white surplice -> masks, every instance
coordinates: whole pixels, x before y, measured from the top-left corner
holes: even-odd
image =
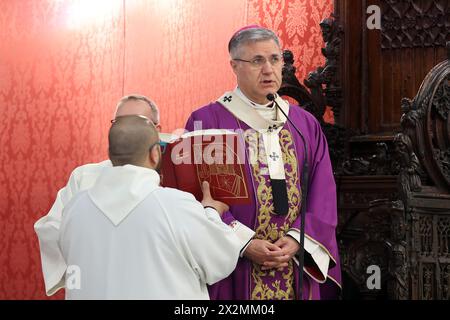
[[[154,170],[127,165],[105,169],[91,189],[79,193],[65,208],[61,225],[59,244],[66,266],[76,266],[80,273],[80,287],[73,289],[66,288],[66,298],[71,299],[209,299],[206,284],[214,283],[228,276],[235,268],[243,244],[232,228],[222,222],[217,212],[212,209],[205,210],[201,204],[190,194],[175,189],[159,187],[159,176]]]
[[[93,163],[80,166],[73,170],[67,183],[63,188],[58,191],[56,199],[49,212],[35,223],[34,228],[39,240],[40,251],[42,268],[46,294],[50,296],[65,285],[60,275],[65,272],[64,260],[61,254],[58,243],[59,233],[63,209],[76,194],[93,186],[99,176],[105,168],[113,167],[110,160],[106,160],[99,163]]]
[[[34,225],[39,238],[46,291],[49,296],[65,285],[65,274],[68,266],[76,266],[81,272],[81,289],[66,289],[66,299],[209,299],[205,283],[211,284],[227,276],[234,268],[240,251],[255,233],[238,222],[231,227],[222,223],[216,211],[212,209],[205,209],[190,194],[173,189],[159,187],[159,176],[155,171],[135,166],[111,167],[109,160],[98,164],[91,164],[77,168],[72,174],[68,184],[58,193],[58,197],[50,212]]]

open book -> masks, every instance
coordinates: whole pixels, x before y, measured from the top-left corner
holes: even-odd
[[[176,188],[193,194],[199,202],[202,198],[201,184],[204,180],[209,182],[212,197],[229,205],[250,203],[250,198],[247,175],[244,167],[245,153],[244,146],[239,145],[238,135],[232,131],[217,129],[208,129],[189,132],[179,136],[161,133],[159,138],[167,144],[163,157],[161,172],[161,186]]]

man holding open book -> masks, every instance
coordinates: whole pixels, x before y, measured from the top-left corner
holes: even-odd
[[[221,217],[227,223],[238,222],[255,231],[255,235],[239,260],[235,271],[228,277],[209,288],[211,299],[318,299],[336,296],[341,282],[339,259],[335,233],[337,218],[335,186],[326,139],[317,120],[310,114],[298,106],[291,105],[276,94],[281,85],[283,60],[278,37],[270,30],[255,25],[237,31],[229,41],[230,64],[237,78],[237,88],[233,91],[227,92],[215,102],[193,112],[187,122],[186,129],[190,131],[197,129],[226,129],[238,133],[239,143],[245,146],[244,168],[250,203],[230,203],[230,210]],[[304,272],[303,281],[299,281],[298,253],[300,248],[302,190],[303,176],[307,169],[310,183],[306,183],[308,198],[305,202],[304,247]]]
[[[49,295],[64,287],[67,299],[210,299],[206,284],[211,284],[228,276],[235,267],[240,252],[253,236],[253,232],[242,233],[234,224],[228,226],[221,221],[220,214],[229,209],[227,205],[212,198],[207,183],[202,184],[203,199],[200,204],[191,194],[174,189],[161,187],[159,171],[162,163],[162,148],[157,128],[150,119],[142,115],[128,114],[115,117],[108,136],[109,145],[108,152],[111,165],[105,165],[91,173],[88,181],[79,180],[75,182],[92,183],[87,188],[79,190],[63,207],[60,215],[50,214],[36,225],[41,247],[46,288]]]

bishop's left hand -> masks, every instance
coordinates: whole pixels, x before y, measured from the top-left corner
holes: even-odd
[[[276,241],[274,244],[281,248],[284,253],[283,259],[276,262],[270,261],[264,262],[261,269],[264,270],[272,269],[276,269],[280,271],[284,268],[281,267],[282,264],[290,261],[298,251],[300,248],[300,244],[293,238],[289,236],[284,236]]]

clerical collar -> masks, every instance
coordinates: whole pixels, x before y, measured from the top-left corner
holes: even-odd
[[[250,106],[257,111],[260,115],[261,116],[268,121],[275,121],[277,120],[277,116],[276,109],[273,102],[271,102],[271,101],[266,104],[259,104],[252,101],[248,98],[245,95],[240,89],[239,87],[236,87],[235,91],[234,91],[246,104]]]
[[[236,87],[235,92],[242,100],[251,106],[257,109],[274,109],[274,105],[273,102],[270,101],[266,104],[259,104],[253,101],[246,97],[239,87]]]
[[[277,128],[283,127],[286,121],[286,117],[279,111],[277,106],[271,109],[270,108],[266,108],[269,112],[274,109],[277,120],[273,120],[275,116],[270,119],[261,115],[261,109],[258,109],[245,102],[243,98],[236,93],[237,88],[232,91],[224,93],[217,101],[220,104],[238,119],[240,119],[252,128],[256,130],[273,130]],[[277,96],[276,101],[279,107],[287,114],[289,113],[289,104],[279,96]]]

